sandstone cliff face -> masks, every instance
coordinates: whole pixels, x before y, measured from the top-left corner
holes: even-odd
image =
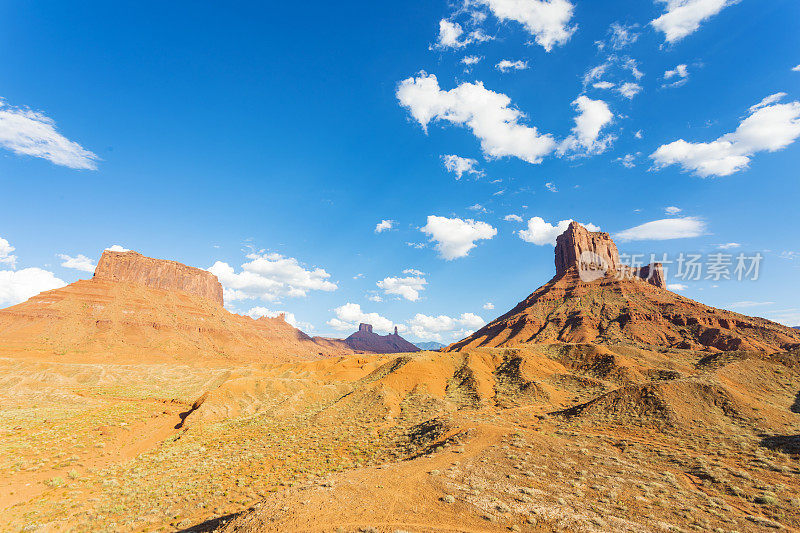
[[[94,273],[94,279],[120,282],[135,283],[162,290],[178,290],[210,300],[223,306],[223,295],[222,286],[214,275],[204,270],[186,265],[173,261],[150,258],[133,251],[123,252],[117,252],[106,250],[102,255]]]
[[[617,248],[608,233],[600,232],[591,232],[573,220],[565,232],[556,238],[555,258],[556,276],[563,274],[569,267],[577,265],[585,252],[591,252],[603,260],[607,269],[615,271],[619,268],[619,256]],[[594,267],[601,265],[594,263]]]
[[[607,276],[617,276],[629,278],[640,278],[657,287],[666,288],[666,282],[663,270],[663,265],[656,263],[639,268],[634,268],[620,263],[618,249],[608,233],[602,232],[592,232],[573,220],[564,233],[557,237],[555,252],[556,277],[564,275],[570,267],[574,267],[586,271],[591,271],[598,274],[596,279]]]

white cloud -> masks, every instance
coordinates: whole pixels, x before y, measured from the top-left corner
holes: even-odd
[[[679,87],[688,82],[689,74],[687,64],[679,64],[674,69],[665,71],[664,76],[664,80],[669,80],[678,77],[677,81],[667,84],[662,85],[662,87],[669,88],[674,88]]]
[[[381,233],[385,231],[393,229],[394,225],[394,220],[383,220],[377,224],[375,228],[375,233]]]
[[[682,217],[680,218],[671,218],[652,221],[624,230],[616,234],[615,238],[621,241],[648,240],[665,240],[697,237],[705,234],[706,228],[705,222],[698,218],[694,217]]]
[[[77,256],[73,257],[66,254],[58,254],[58,257],[62,260],[61,267],[74,269],[86,272],[94,272],[96,266],[90,258],[82,254],[78,254]]]
[[[477,246],[476,241],[480,240],[491,239],[497,234],[497,230],[487,223],[470,219],[450,218],[429,215],[425,226],[420,230],[429,236],[431,242],[435,242],[435,248],[438,252],[440,257],[449,260],[467,256],[470,250]]]
[[[619,86],[617,90],[620,94],[626,98],[631,99],[643,89],[639,84],[631,82],[626,82]]]
[[[634,133],[634,137],[638,139],[642,139],[643,138],[643,134],[642,130],[639,130]]]
[[[104,250],[115,252],[122,252],[122,253],[130,251],[130,250],[123,247],[117,244],[115,244],[110,247],[109,247]]]
[[[485,322],[481,317],[473,313],[463,313],[458,317],[452,317],[444,315],[434,316],[430,316],[418,313],[413,318],[408,321],[410,331],[415,336],[422,339],[431,340],[442,342],[456,340],[470,335],[474,330],[483,326]]]
[[[685,291],[688,287],[687,285],[678,283],[674,283],[676,284],[667,284],[667,289],[674,292],[678,292]]]
[[[505,222],[506,221],[513,222],[523,222],[523,218],[518,215],[514,214],[509,214],[504,217]]]
[[[236,273],[233,267],[224,262],[218,261],[208,270],[217,276],[223,287],[226,301],[262,298],[269,301],[273,301],[285,296],[290,297],[306,296],[309,291],[316,290],[329,292],[337,289],[337,285],[329,280],[330,274],[320,267],[309,270],[303,268],[295,258],[285,257],[277,253],[264,253],[262,254],[248,254],[247,258],[252,260],[243,264],[241,273]]]
[[[791,69],[795,72],[800,72],[800,64],[799,64]]]
[[[273,311],[265,307],[257,306],[248,310],[246,314],[252,318],[257,319],[263,317],[276,318],[282,314],[284,315],[284,319],[288,324],[305,332],[313,331],[314,327],[311,323],[298,321],[294,313],[282,311]]]
[[[750,107],[749,111],[751,114],[760,109],[769,106],[778,102],[782,99],[788,95],[784,92],[779,92],[768,96],[763,99],[758,103]]]
[[[611,135],[607,135],[601,138],[600,133],[602,129],[613,121],[614,116],[605,102],[601,100],[593,100],[581,94],[573,103],[579,114],[574,118],[576,126],[572,128],[572,134],[559,144],[558,151],[560,155],[569,152],[580,152],[586,154],[599,154],[606,150],[615,137]]]
[[[11,253],[16,249],[5,239],[0,238],[0,264],[7,264],[14,268],[17,260],[17,256]]]
[[[514,61],[505,59],[495,65],[496,69],[504,73],[508,72],[510,70],[523,70],[528,69],[528,65],[527,61],[518,60]]]
[[[475,159],[461,157],[453,154],[441,155],[443,163],[447,171],[456,174],[456,180],[460,180],[465,172],[480,177],[484,175],[484,172],[475,168],[478,163]]]
[[[445,19],[441,19],[439,23],[439,33],[437,41],[437,46],[441,48],[456,48],[465,46],[469,43],[465,40],[461,41],[458,40],[464,33],[464,31],[460,24],[451,22]]]
[[[527,224],[527,229],[517,231],[518,236],[523,240],[538,245],[555,245],[557,237],[565,231],[573,220],[569,219],[560,221],[555,225],[550,224],[542,218],[537,216],[530,219]],[[600,231],[601,228],[591,223],[581,223],[588,231]]]
[[[391,294],[398,295],[410,301],[417,301],[420,295],[419,293],[424,290],[427,283],[426,279],[418,275],[400,278],[401,277],[387,277],[382,280],[377,282],[377,286],[382,289],[387,295]]]
[[[692,171],[700,177],[719,176],[726,176],[746,168],[754,154],[763,151],[774,152],[782,149],[793,143],[800,135],[800,102],[795,101],[787,104],[775,103],[784,93],[777,93],[766,98],[751,108],[751,114],[743,120],[734,132],[724,135],[709,143],[691,143],[681,139],[659,147],[651,156],[657,169],[676,164],[680,165],[685,171]]]
[[[390,320],[376,313],[367,313],[362,310],[359,304],[351,303],[347,303],[334,309],[336,316],[327,321],[327,324],[335,329],[342,331],[353,331],[357,329],[359,323],[367,323],[372,325],[375,332],[387,334],[393,332],[395,325],[400,333],[407,329],[403,324],[395,324]]]
[[[576,30],[576,26],[569,26],[574,8],[573,4],[567,0],[473,0],[477,4],[486,5],[499,20],[504,21],[512,20],[521,23],[535,39],[536,43],[542,46],[548,53],[555,46],[565,44]]]
[[[367,297],[368,300],[374,302],[379,303],[383,301],[383,299],[380,295],[376,294],[373,294]]]
[[[482,307],[486,310],[492,310],[495,308],[494,304],[490,302],[486,302]]]
[[[597,89],[605,90],[614,88],[616,84],[606,81],[601,81],[593,84],[592,86]]]
[[[736,2],[736,0],[656,0],[666,4],[666,12],[656,19],[650,22],[653,27],[665,34],[666,41],[670,43],[677,42],[697,30],[702,22],[717,14],[724,8]]]
[[[545,182],[545,188],[549,191],[554,193],[558,192],[556,185],[551,182],[547,182],[546,184]]]
[[[467,209],[477,212],[482,213],[488,213],[488,211],[485,207],[480,204],[477,203],[470,206]]]
[[[67,284],[62,280],[54,276],[52,272],[46,271],[42,269],[33,267],[35,268],[27,268],[15,271],[0,271],[0,306],[4,307],[22,302],[42,292],[63,287]]]
[[[435,46],[436,48],[443,49],[451,48],[452,49],[462,48],[474,42],[482,42],[494,39],[484,34],[480,29],[475,30],[465,35],[465,31],[460,24],[443,19],[439,21],[439,32]]]
[[[626,25],[615,22],[611,24],[609,31],[611,34],[609,41],[612,49],[619,50],[628,46],[637,40],[640,34],[632,31],[640,26],[638,24]]]
[[[678,207],[674,206],[669,206],[664,208],[665,212],[666,213],[670,215],[676,215],[682,211],[682,209]]]
[[[486,89],[481,82],[464,83],[449,91],[441,91],[436,76],[421,72],[418,77],[412,77],[402,81],[397,89],[397,97],[402,106],[406,107],[425,130],[432,120],[439,120],[469,127],[481,143],[481,148],[487,158],[516,157],[533,164],[540,163],[543,157],[551,153],[555,147],[555,142],[550,135],[541,135],[536,128],[523,125],[518,122],[525,117],[520,111],[510,106],[511,100],[507,95]]]
[[[98,157],[78,144],[68,139],[59,133],[53,120],[41,113],[26,109],[8,106],[0,97],[0,145],[20,155],[27,155],[45,159],[55,164],[75,169],[85,169],[96,170]]]
[[[627,168],[633,168],[636,166],[635,161],[637,157],[640,153],[635,154],[626,154],[623,156],[615,159],[615,161],[619,162]]]
[[[729,243],[725,243],[718,246],[719,249],[727,250],[729,249],[733,249],[741,247],[741,243],[731,242]]]
[[[483,58],[482,56],[470,55],[471,56],[466,56],[461,59],[461,62],[468,67],[474,66],[476,64],[480,62]]]
[[[686,64],[680,64],[675,67],[676,68],[671,70],[667,70],[664,74],[664,79],[667,80],[672,78],[676,76],[683,78],[687,78],[689,76],[688,69]]]

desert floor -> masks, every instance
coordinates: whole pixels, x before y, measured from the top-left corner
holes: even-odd
[[[564,345],[514,349],[475,350],[468,353],[344,357],[312,362],[244,366],[167,364],[81,364],[19,358],[0,358],[0,527],[4,531],[523,531],[753,531],[800,529],[800,365],[798,355],[660,353]]]

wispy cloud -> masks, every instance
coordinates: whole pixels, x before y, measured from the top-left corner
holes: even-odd
[[[96,170],[98,158],[94,153],[85,149],[77,143],[68,139],[58,132],[54,121],[42,113],[22,108],[9,106],[0,98],[0,145],[13,152],[20,155],[26,155],[45,159],[57,165],[63,166],[74,169],[83,169]]]

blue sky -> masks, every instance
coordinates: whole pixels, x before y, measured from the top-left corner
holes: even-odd
[[[210,269],[224,281],[229,309],[255,314],[287,311],[309,333],[342,336],[361,319],[375,322],[379,331],[397,324],[411,340],[455,340],[507,310],[554,275],[552,239],[562,222],[574,219],[629,238],[618,245],[625,253],[763,254],[758,281],[669,279],[682,294],[712,305],[800,325],[798,215],[800,152],[800,5],[792,1],[659,0],[618,2],[476,0],[464,2],[360,2],[222,6],[206,2],[140,3],[133,7],[97,2],[6,3],[0,9],[0,45],[6,52],[0,67],[0,186],[0,305],[11,305],[39,291],[87,277],[103,249],[113,245]]]

